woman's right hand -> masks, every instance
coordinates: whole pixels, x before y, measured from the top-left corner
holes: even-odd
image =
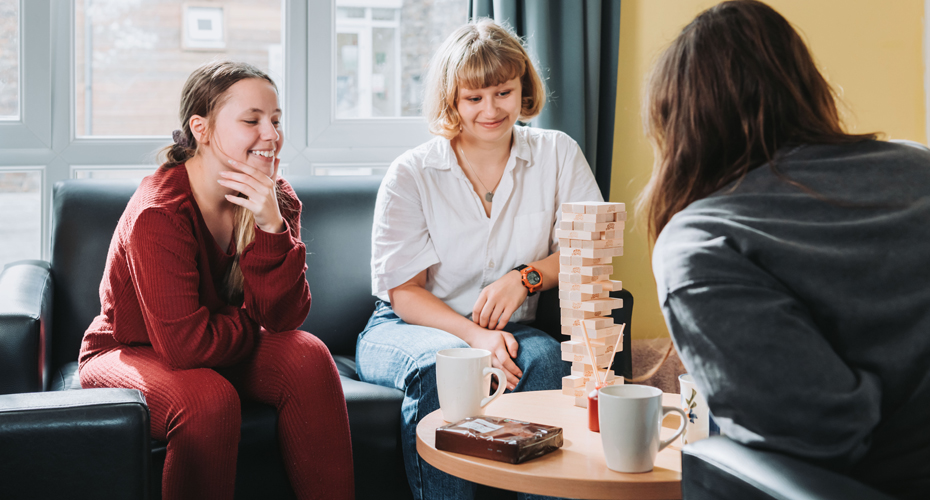
[[[507,389],[513,391],[523,374],[513,360],[517,355],[519,344],[511,333],[505,331],[491,330],[479,327],[474,334],[470,343],[471,347],[483,349],[490,351],[491,355],[492,366],[503,370],[507,380]]]

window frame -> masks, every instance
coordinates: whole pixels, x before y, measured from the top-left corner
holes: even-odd
[[[75,177],[77,172],[90,167],[106,169],[127,166],[156,165],[155,152],[171,143],[170,136],[76,136],[75,117],[75,0],[19,0],[19,79],[20,85],[19,120],[0,120],[0,168],[26,166],[43,170],[41,226],[41,259],[50,257],[51,202],[54,183]],[[335,0],[307,2],[303,0],[282,0],[282,42],[284,65],[284,142],[281,155],[282,167],[290,175],[313,175],[316,169],[327,170],[371,168],[381,173],[399,154],[430,139],[426,122],[422,117],[368,118],[335,118]]]

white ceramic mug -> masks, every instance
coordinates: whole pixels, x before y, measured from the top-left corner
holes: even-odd
[[[715,423],[705,399],[697,387],[690,374],[683,374],[679,376],[681,400],[681,406],[688,419],[685,432],[682,436],[682,445],[692,443],[710,436],[720,434],[719,427]]]
[[[463,348],[454,348],[439,351],[436,356],[436,375],[438,395],[443,417],[446,422],[456,422],[467,417],[483,415],[486,405],[501,395],[506,387],[506,379],[503,370],[491,367],[491,353],[485,349]],[[492,374],[498,378],[498,386],[494,395],[488,396]]]
[[[607,467],[615,471],[629,473],[649,472],[654,468],[655,458],[658,453],[681,435],[685,427],[685,413],[678,407],[662,406],[662,393],[659,389],[649,386],[628,384],[624,385],[602,387],[598,393],[598,408],[600,432]],[[660,440],[661,422],[666,415],[675,412],[681,416],[681,423],[673,436],[666,440]]]

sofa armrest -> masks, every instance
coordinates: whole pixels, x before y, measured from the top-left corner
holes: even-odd
[[[682,493],[685,500],[721,499],[840,500],[855,498],[861,500],[892,500],[892,498],[854,479],[779,453],[752,449],[721,436],[701,440],[682,448]]]
[[[6,265],[0,275],[0,394],[22,393],[44,391],[47,386],[49,366],[51,357],[50,339],[53,288],[49,264],[44,261],[19,261]]]
[[[143,396],[139,391],[128,389],[89,389],[85,390],[0,395],[0,481],[4,498],[57,498],[144,499],[149,497],[150,458],[149,415]]]

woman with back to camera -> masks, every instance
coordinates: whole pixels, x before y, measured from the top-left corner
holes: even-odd
[[[554,287],[558,281],[558,241],[554,234],[562,202],[602,199],[592,173],[577,144],[564,133],[515,125],[518,119],[528,120],[538,115],[546,99],[544,87],[520,41],[508,30],[487,19],[463,25],[445,40],[430,63],[424,108],[431,132],[440,136],[396,158],[381,184],[376,205],[372,238],[372,289],[380,301],[357,345],[358,374],[365,381],[404,390],[402,436],[407,476],[416,499],[473,498],[475,485],[441,472],[417,457],[415,429],[420,419],[439,408],[435,376],[436,351],[470,346],[492,352],[492,365],[505,371],[508,391],[559,389],[569,366],[561,360],[559,343],[547,334],[524,324],[534,319],[538,291]]]
[[[181,130],[174,132],[175,144],[167,150],[168,161],[143,181],[123,213],[111,243],[100,291],[102,311],[85,333],[80,359],[80,376],[83,387],[127,387],[143,391],[151,414],[151,437],[168,442],[161,489],[164,498],[233,499],[237,451],[241,426],[240,399],[256,400],[277,407],[278,437],[290,482],[298,498],[347,499],[354,498],[353,469],[347,414],[339,376],[325,344],[309,333],[297,330],[308,314],[311,298],[305,275],[305,248],[300,238],[300,203],[290,185],[277,174],[282,140],[276,85],[266,74],[246,63],[213,62],[194,70],[185,84],[181,99]]]
[[[744,0],[722,3],[702,13],[681,32],[655,65],[644,104],[644,120],[656,154],[653,176],[639,203],[655,243],[653,263],[661,305],[681,358],[703,392],[722,430],[728,437],[749,446],[786,453],[847,474],[901,498],[928,498],[930,489],[930,371],[926,370],[930,344],[930,154],[925,147],[877,141],[873,135],[848,134],[841,126],[832,89],[818,71],[803,40],[782,16],[760,1]]]

